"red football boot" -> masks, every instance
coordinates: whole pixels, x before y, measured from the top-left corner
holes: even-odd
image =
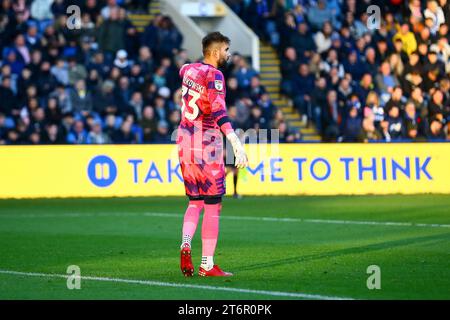
[[[207,271],[201,267],[199,269],[199,276],[208,277],[224,277],[233,276],[233,274],[231,273],[222,271],[218,265],[214,265],[212,269],[208,271]]]
[[[194,267],[192,263],[191,252],[191,251],[190,247],[184,247],[181,249],[180,256],[180,264],[181,270],[185,277],[189,277],[193,276],[194,272]]]

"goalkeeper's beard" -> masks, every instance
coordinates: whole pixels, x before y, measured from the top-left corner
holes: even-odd
[[[218,68],[222,68],[226,67],[228,62],[228,58],[221,58],[218,62]]]

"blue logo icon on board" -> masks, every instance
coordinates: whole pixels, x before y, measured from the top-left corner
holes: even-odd
[[[90,180],[95,186],[100,187],[107,187],[111,185],[115,180],[117,176],[117,169],[116,165],[112,159],[107,156],[101,155],[95,157],[89,162],[88,167],[88,176]]]

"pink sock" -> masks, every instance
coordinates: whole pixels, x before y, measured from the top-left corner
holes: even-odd
[[[191,245],[191,241],[195,233],[197,226],[199,218],[200,213],[202,210],[204,205],[203,200],[198,200],[194,201],[190,201],[184,217],[184,220],[182,233],[183,237],[182,242],[182,246],[186,244]]]
[[[202,230],[202,256],[214,256],[214,254],[217,242],[219,230],[219,218],[222,206],[222,203],[216,204],[205,204],[205,211],[203,219]]]

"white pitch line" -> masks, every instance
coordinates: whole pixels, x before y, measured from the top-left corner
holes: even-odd
[[[353,300],[353,298],[344,297],[326,296],[324,295],[288,292],[257,290],[237,288],[212,286],[165,282],[145,280],[124,279],[118,278],[101,277],[91,276],[80,276],[80,279],[85,280],[120,283],[135,284],[150,286],[184,288],[217,291],[263,295],[270,296],[285,297],[306,299],[325,300]],[[36,277],[59,278],[63,278],[67,279],[70,275],[58,274],[52,274],[29,272],[23,272],[7,270],[0,270],[0,274],[14,275],[19,276]]]
[[[435,224],[404,222],[393,222],[371,221],[345,220],[315,219],[287,218],[265,217],[237,216],[230,216],[226,215],[221,215],[221,219],[229,220],[248,221],[280,222],[314,223],[325,224],[363,225],[383,226],[406,227],[444,228],[450,228],[450,224]],[[182,218],[183,214],[173,213],[145,212],[143,213],[127,213],[123,212],[113,213],[108,213],[72,213],[50,214],[19,214],[15,215],[9,214],[0,214],[0,218],[46,218],[69,217],[126,217],[131,216],[135,217],[140,216],[174,218]]]
[[[450,228],[450,224],[427,224],[421,223],[399,222],[387,222],[369,221],[347,220],[336,220],[314,219],[286,218],[264,217],[236,216],[221,215],[221,219],[232,220],[262,221],[269,222],[295,222],[333,224],[342,224],[365,225],[389,226],[412,227],[430,227],[434,228],[438,227],[445,228]],[[179,214],[165,213],[157,213],[147,212],[143,214],[146,216],[162,217],[179,218],[184,216]]]

